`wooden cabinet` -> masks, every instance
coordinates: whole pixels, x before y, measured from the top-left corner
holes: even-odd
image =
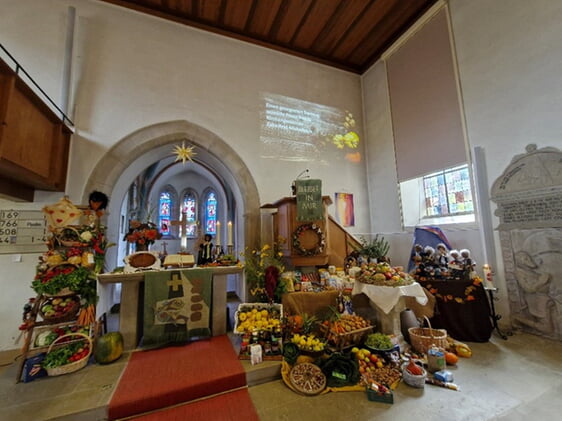
[[[4,62],[0,59],[0,194],[16,200],[32,201],[34,190],[65,191],[71,131],[63,122],[23,80]]]

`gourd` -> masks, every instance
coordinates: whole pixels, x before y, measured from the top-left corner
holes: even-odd
[[[120,358],[123,352],[123,335],[119,332],[110,332],[103,335],[97,339],[95,344],[94,355],[96,362],[103,364],[107,364],[115,361]]]
[[[461,357],[465,358],[469,358],[472,356],[472,352],[470,348],[465,344],[457,344],[455,347],[456,353]]]

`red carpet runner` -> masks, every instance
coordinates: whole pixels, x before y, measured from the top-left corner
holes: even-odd
[[[237,421],[258,421],[259,419],[251,400],[247,388],[223,394],[212,398],[199,401],[145,415],[135,417],[130,421]]]
[[[109,405],[108,415],[110,420],[134,416],[198,399],[242,387],[246,385],[245,372],[227,336],[223,335],[206,340],[199,341],[180,346],[163,348],[155,350],[133,352]],[[170,408],[165,412],[184,410],[192,404],[194,409],[211,405],[215,399],[230,400],[226,394],[175,408]]]

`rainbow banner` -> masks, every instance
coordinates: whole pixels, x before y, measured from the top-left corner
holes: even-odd
[[[336,215],[336,220],[344,227],[349,227],[354,226],[354,209],[353,194],[347,193],[335,193]]]

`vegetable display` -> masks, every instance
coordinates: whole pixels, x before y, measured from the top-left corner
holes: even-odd
[[[76,266],[69,264],[62,264],[46,271],[38,273],[32,283],[32,288],[39,294],[44,294],[55,295],[65,288],[77,292],[81,291],[88,283],[91,273],[88,269],[82,266]]]
[[[79,341],[80,342],[75,342],[56,349],[48,353],[42,363],[43,368],[54,368],[80,360],[86,357],[89,353],[89,345]]]

